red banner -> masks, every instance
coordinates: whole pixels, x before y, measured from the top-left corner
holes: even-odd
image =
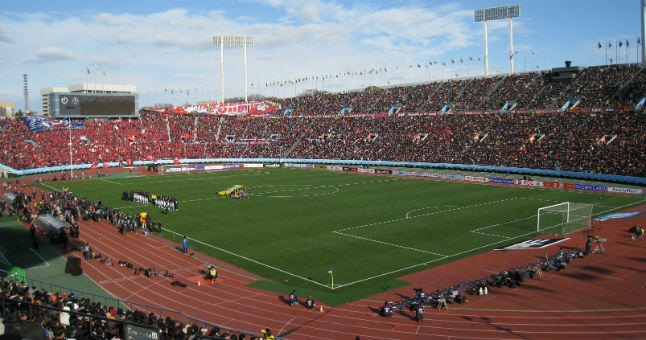
[[[254,115],[264,115],[277,113],[277,110],[281,109],[280,105],[268,102],[260,101],[254,101],[250,102],[225,103],[223,104],[217,103],[175,107],[175,108],[160,109],[155,111],[180,114],[200,114],[223,115],[239,116]]]

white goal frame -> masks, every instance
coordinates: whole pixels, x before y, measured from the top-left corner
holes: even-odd
[[[560,203],[544,207],[542,207],[538,208],[537,213],[537,226],[536,231],[540,233],[540,223],[541,211],[544,210],[560,206],[565,205],[567,206],[566,213],[566,219],[565,223],[569,223],[570,221],[570,202],[563,202],[561,203]]]

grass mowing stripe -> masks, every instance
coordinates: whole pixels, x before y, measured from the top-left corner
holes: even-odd
[[[274,267],[253,259],[248,258],[239,254],[208,244],[199,240],[188,237],[188,239],[211,248],[218,250],[237,257],[241,258],[245,260],[280,272],[306,281],[323,287],[328,287],[327,285],[311,280],[278,268]],[[167,228],[163,228],[163,230],[171,233],[177,236],[181,236],[182,235]]]
[[[231,173],[219,172],[204,174],[171,174],[160,177],[123,178],[117,185],[98,180],[93,181],[48,183],[50,187],[68,187],[76,195],[114,207],[121,206],[130,213],[146,212],[178,235],[187,235],[193,240],[192,249],[238,266],[273,281],[305,288],[329,290],[329,268],[333,266],[335,275],[335,294],[360,298],[362,288],[428,267],[451,261],[519,239],[528,238],[535,229],[530,227],[531,215],[536,213],[537,208],[553,202],[568,201],[600,205],[612,210],[636,204],[641,197],[625,196],[552,189],[511,187],[407,178],[385,178],[366,174],[297,169],[273,168]],[[180,201],[180,210],[166,215],[157,207],[129,204],[120,200],[123,189],[171,195]],[[274,192],[282,196],[299,196],[290,198],[282,198],[254,195],[248,200],[206,199],[234,184],[242,184],[259,193]],[[340,189],[332,194],[320,195],[332,188]],[[376,240],[383,243],[368,242],[357,237]],[[170,232],[163,236],[177,240]],[[350,237],[333,232],[355,235]]]

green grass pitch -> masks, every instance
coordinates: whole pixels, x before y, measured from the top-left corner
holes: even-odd
[[[244,268],[285,286],[300,287],[324,294],[348,294],[348,300],[370,293],[364,288],[396,285],[396,277],[535,236],[537,208],[566,201],[594,204],[594,214],[614,211],[643,202],[643,197],[603,194],[539,188],[527,188],[461,183],[293,168],[264,168],[260,169],[143,177],[109,178],[88,181],[48,183],[49,189],[67,187],[75,194],[132,214],[144,211],[163,221],[163,226],[176,233],[165,232],[164,236],[179,243],[184,234],[195,240],[190,243],[192,248]],[[159,208],[120,200],[123,189],[175,196],[179,202],[179,211],[164,215]],[[245,201],[219,197],[217,192],[235,184],[241,184],[250,187],[251,197]],[[333,268],[335,290],[331,292],[329,268]]]

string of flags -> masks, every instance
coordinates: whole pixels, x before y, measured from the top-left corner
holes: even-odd
[[[420,62],[402,66],[386,66],[374,68],[363,68],[358,70],[346,71],[325,74],[304,76],[291,79],[287,79],[269,82],[259,83],[250,82],[250,88],[259,87],[279,87],[297,84],[310,81],[324,81],[334,79],[339,79],[351,77],[362,77],[391,72],[400,72],[406,69],[415,69],[420,70],[439,66],[446,67],[450,64],[463,64],[483,60],[479,57],[468,56],[470,57],[458,57],[450,58],[449,61],[431,60],[424,62]],[[148,91],[148,93],[171,95],[183,95],[190,96],[192,91],[188,88],[165,88]],[[199,93],[199,89],[195,88],[193,93]]]
[[[364,68],[359,70],[345,71],[320,75],[315,75],[299,77],[292,79],[279,80],[265,83],[264,86],[268,87],[290,85],[308,81],[313,81],[343,78],[344,77],[359,77],[387,72],[399,71],[405,69],[405,66],[385,67],[371,68]],[[414,69],[415,67],[419,69],[432,67],[436,65],[447,66],[447,61],[432,60],[427,62],[420,62],[408,65],[408,69]],[[475,60],[481,61],[481,57],[470,57],[450,58],[449,64],[471,62]]]
[[[630,41],[627,39],[623,40],[619,39],[614,40],[614,41],[616,45],[614,46],[620,48],[624,46],[627,48],[631,47],[630,46]],[[613,44],[612,45],[613,41],[607,41],[607,45],[606,44],[602,44],[601,41],[598,41],[598,46],[597,44],[598,49],[600,49],[605,46],[608,48],[612,48]],[[641,38],[637,38],[636,43],[637,45],[641,45]]]

